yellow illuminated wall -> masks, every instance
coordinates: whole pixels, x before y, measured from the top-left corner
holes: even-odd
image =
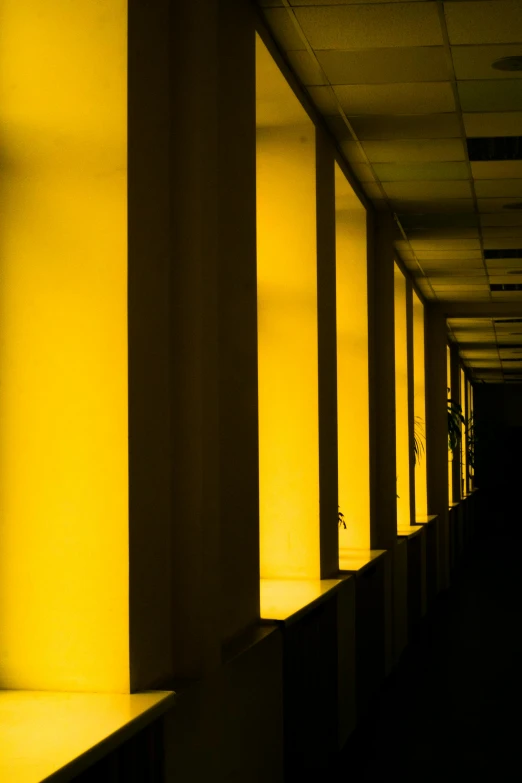
[[[474,392],[473,385],[468,382],[468,409],[469,413],[468,418],[471,423],[473,428],[473,432],[475,432],[475,424],[473,412],[474,411],[473,404],[473,398]],[[468,481],[469,491],[472,491],[474,482],[474,468],[470,464],[469,471],[469,479]]]
[[[419,516],[427,516],[427,479],[426,456],[426,416],[425,393],[425,371],[424,304],[413,290],[413,340],[414,362],[414,400],[415,434],[421,446],[421,451],[415,466],[415,513]]]
[[[397,483],[397,517],[398,525],[410,525],[410,491],[409,476],[411,455],[409,429],[407,338],[406,281],[404,276],[400,269],[395,264],[394,275],[395,319],[395,380],[396,402],[396,461]]]
[[[462,493],[467,494],[468,489],[467,466],[467,428],[466,423],[461,423],[461,479]],[[464,371],[461,367],[460,372],[460,401],[463,417],[467,421],[466,387],[467,383]]]
[[[448,449],[448,478],[449,500],[450,506],[453,502],[453,452]],[[453,399],[452,395],[451,378],[451,354],[449,344],[447,347],[447,376],[448,398]]]
[[[2,165],[0,201],[0,689],[129,691],[128,562],[126,232],[126,153],[127,12],[125,0],[101,3],[90,0],[1,0],[0,127]]]
[[[341,170],[336,163],[335,180],[336,210],[336,277],[338,422],[339,504],[348,527],[340,529],[340,548],[370,548],[369,467],[368,326],[367,291],[367,256],[366,211],[356,196]]]
[[[262,42],[257,37],[256,54],[258,326],[260,506],[260,546],[261,574],[263,578],[320,578],[319,537],[318,379],[317,322],[315,129]]]

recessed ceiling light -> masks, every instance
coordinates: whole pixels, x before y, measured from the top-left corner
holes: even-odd
[[[522,202],[518,202],[516,203],[504,204],[502,209],[518,210],[522,210]]]
[[[492,63],[492,68],[497,70],[506,71],[522,71],[522,55],[517,56],[509,56],[501,58],[497,60]]]
[[[507,274],[514,275],[522,275],[522,269],[516,269],[512,270],[507,270]]]

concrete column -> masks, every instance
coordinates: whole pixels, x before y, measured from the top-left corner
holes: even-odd
[[[196,339],[191,350],[188,343],[178,346],[179,371],[171,362],[170,312],[171,258],[174,267],[181,256],[188,256],[189,236],[179,236],[179,250],[171,246],[170,219],[181,222],[188,210],[182,200],[177,207],[170,202],[169,165],[171,149],[168,0],[147,4],[130,1],[128,7],[128,260],[129,440],[129,589],[131,690],[164,687],[173,675],[176,640],[181,625],[173,617],[172,577],[175,569],[181,587],[191,595],[193,588],[189,574],[179,569],[171,552],[180,552],[179,530],[173,531],[173,518],[189,523],[188,507],[197,494],[194,483],[187,485],[186,508],[181,497],[173,504],[176,487],[172,480],[172,460],[176,453],[190,465],[195,450],[191,443],[196,423],[187,421],[186,433],[177,427],[172,403],[181,412],[184,383],[190,384],[189,356],[194,361],[199,347]],[[191,191],[188,160],[184,171],[177,172],[177,178]],[[174,145],[180,150],[188,142],[178,136]],[[187,656],[196,651],[188,637]],[[191,216],[190,227],[197,222]]]
[[[461,398],[460,379],[460,367],[458,351],[458,347],[455,343],[450,343],[451,387],[451,393],[452,399],[464,409],[463,402]],[[460,442],[453,456],[452,470],[453,486],[453,498],[454,502],[460,501],[463,495],[462,488],[461,457],[461,448]]]
[[[409,475],[410,497],[410,523],[412,526],[415,522],[415,469],[414,446],[415,425],[414,402],[414,346],[413,323],[413,289],[411,279],[408,275],[406,278],[406,304],[407,326],[407,352],[408,374],[408,418],[410,449],[410,470]]]
[[[319,436],[320,529],[320,555],[321,577],[326,578],[337,572],[339,567],[337,511],[338,497],[337,356],[336,325],[336,242],[334,160],[333,146],[325,131],[319,126],[316,130],[317,201],[317,292],[318,326]]]
[[[152,7],[136,2],[131,14],[130,115],[130,223],[129,287],[131,506],[131,619],[135,688],[158,682],[161,678],[137,674],[159,655],[155,670],[184,678],[198,677],[220,664],[222,644],[254,624],[259,616],[256,251],[255,183],[255,39],[253,10],[248,3],[195,0],[176,9],[176,24],[169,26],[166,1]],[[169,85],[167,73],[177,74]]]
[[[170,85],[170,186],[169,219],[171,228],[168,273],[156,281],[156,297],[149,295],[149,310],[155,312],[160,293],[169,299],[169,417],[148,404],[148,416],[161,419],[163,430],[168,429],[168,470],[171,499],[169,522],[171,533],[170,545],[172,610],[170,620],[173,635],[172,668],[176,677],[196,677],[219,665],[221,643],[219,560],[220,477],[218,239],[218,161],[219,155],[218,116],[218,0],[196,0],[179,6],[169,40],[171,74],[184,74]],[[143,360],[151,364],[163,359],[153,341],[145,340],[142,348]],[[146,366],[140,370],[144,385],[150,385]],[[136,68],[143,67],[144,52],[138,50]],[[153,211],[156,195],[151,188],[147,195]],[[136,298],[143,298],[140,282],[136,280]],[[143,150],[143,168],[150,165]],[[144,254],[143,265],[147,270],[148,257]],[[152,139],[147,152],[155,151]]]
[[[388,213],[368,213],[368,241],[369,330],[370,394],[371,516],[371,548],[390,548],[396,542],[397,518],[396,495],[396,434],[395,411],[395,357],[394,334],[394,254],[393,241],[395,228],[392,215]]]
[[[217,192],[218,228],[217,242],[218,256],[217,276],[218,296],[218,396],[219,414],[218,437],[218,461],[214,468],[219,478],[220,574],[221,595],[220,632],[223,641],[231,639],[256,622],[259,616],[259,501],[258,412],[257,305],[256,242],[256,156],[255,17],[252,5],[241,0],[220,0],[218,38],[218,188]]]
[[[449,498],[448,487],[448,442],[447,419],[447,336],[445,315],[435,309],[433,305],[427,302],[425,311],[426,379],[426,449],[428,489],[428,513],[439,515],[439,574],[438,585],[440,590],[449,586],[449,556],[448,511]]]

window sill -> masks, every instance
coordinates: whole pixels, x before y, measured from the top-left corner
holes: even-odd
[[[416,516],[415,525],[427,525],[433,522],[437,519],[438,519],[438,515],[429,515],[425,516],[421,516],[417,517]]]
[[[378,559],[386,555],[386,550],[355,549],[340,550],[339,563],[339,570],[356,574],[363,572]]]
[[[398,538],[412,538],[422,533],[423,529],[424,529],[423,525],[413,525],[411,526],[398,528],[397,533]]]
[[[261,619],[265,621],[278,621],[288,623],[294,622],[307,612],[312,610],[323,601],[333,594],[348,577],[338,579],[316,580],[282,580],[260,579],[260,591]]]
[[[0,690],[0,780],[6,783],[41,783],[48,781],[63,783],[71,780],[90,766],[110,753],[169,709],[174,704],[175,696],[172,692],[152,692],[129,694],[82,693]]]

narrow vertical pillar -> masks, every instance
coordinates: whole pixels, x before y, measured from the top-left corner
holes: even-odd
[[[406,277],[396,262],[394,272],[395,359],[395,396],[396,418],[396,464],[397,486],[397,525],[403,527],[411,524],[410,484],[411,451],[410,447],[411,437],[409,415],[408,356],[407,301],[407,288]]]
[[[170,84],[170,223],[172,230],[168,277],[151,275],[161,304],[161,288],[168,283],[170,328],[169,372],[170,420],[160,410],[149,413],[168,427],[171,499],[171,612],[173,673],[179,677],[198,677],[220,664],[222,645],[255,623],[259,616],[259,509],[257,335],[255,109],[255,29],[253,8],[240,0],[225,3],[214,0],[196,0],[177,9],[170,47],[172,72],[184,75]],[[154,363],[156,344],[151,340],[143,345]],[[141,151],[145,167],[152,152]],[[147,194],[153,206],[154,193]]]
[[[449,586],[449,555],[448,510],[449,501],[448,484],[448,439],[447,416],[447,335],[445,314],[428,302],[425,309],[426,381],[426,451],[428,482],[428,514],[439,515],[439,558],[438,581],[439,590]]]
[[[256,130],[255,19],[253,6],[243,0],[228,0],[219,4],[218,75],[218,243],[219,427],[218,431],[219,463],[216,468],[219,474],[220,578],[221,589],[220,632],[223,641],[233,638],[259,618],[259,490],[256,234]]]
[[[173,632],[171,576],[171,537],[172,513],[170,456],[173,419],[171,415],[171,392],[181,384],[172,377],[170,369],[170,304],[169,299],[170,255],[169,166],[170,130],[168,0],[162,0],[155,4],[129,3],[128,35],[128,296],[129,390],[129,596],[131,689],[163,687],[173,673]],[[189,449],[189,433],[185,440],[175,428],[177,445],[183,452]],[[189,576],[183,587],[190,596]],[[189,374],[185,368],[180,376]]]
[[[458,404],[462,406],[461,395],[460,369],[459,362],[458,349],[457,345],[450,343],[450,362],[451,384],[451,391],[452,399]],[[461,444],[460,442],[453,454],[452,472],[453,502],[456,503],[462,499],[462,491]]]
[[[425,391],[425,327],[424,304],[414,291],[413,296],[413,324],[414,346],[414,361],[413,365],[414,375],[414,432],[419,440],[420,454],[415,467],[415,511],[417,517],[425,517],[427,513],[427,482],[426,459],[426,414]]]
[[[171,348],[169,353],[170,419],[163,420],[163,427],[169,429],[169,462],[172,505],[170,522],[171,532],[170,550],[172,566],[171,578],[173,651],[173,672],[180,677],[198,677],[220,662],[219,603],[219,425],[217,220],[218,136],[216,132],[218,120],[217,80],[217,0],[196,0],[179,6],[170,48],[172,72],[185,74],[171,85],[173,121],[170,127],[170,220],[175,229],[171,234],[171,260],[169,265],[170,327]],[[157,348],[143,337],[142,355]],[[165,282],[159,277],[158,288]]]
[[[410,525],[415,524],[416,495],[415,490],[415,463],[414,448],[415,426],[414,395],[414,336],[413,331],[414,327],[413,306],[413,289],[410,277],[406,277],[406,309],[407,331],[407,375],[408,397],[409,460],[410,517]]]
[[[369,346],[370,368],[370,446],[371,482],[371,548],[389,548],[395,543],[397,526],[396,487],[395,365],[394,330],[394,224],[392,215],[387,213],[368,213],[369,254]]]
[[[338,490],[337,352],[336,331],[336,240],[334,158],[332,143],[322,128],[316,129],[317,227],[317,306],[318,330],[318,389],[319,411],[319,484],[320,506],[320,571],[323,579],[337,572],[339,567],[338,552],[339,543],[337,518]]]

